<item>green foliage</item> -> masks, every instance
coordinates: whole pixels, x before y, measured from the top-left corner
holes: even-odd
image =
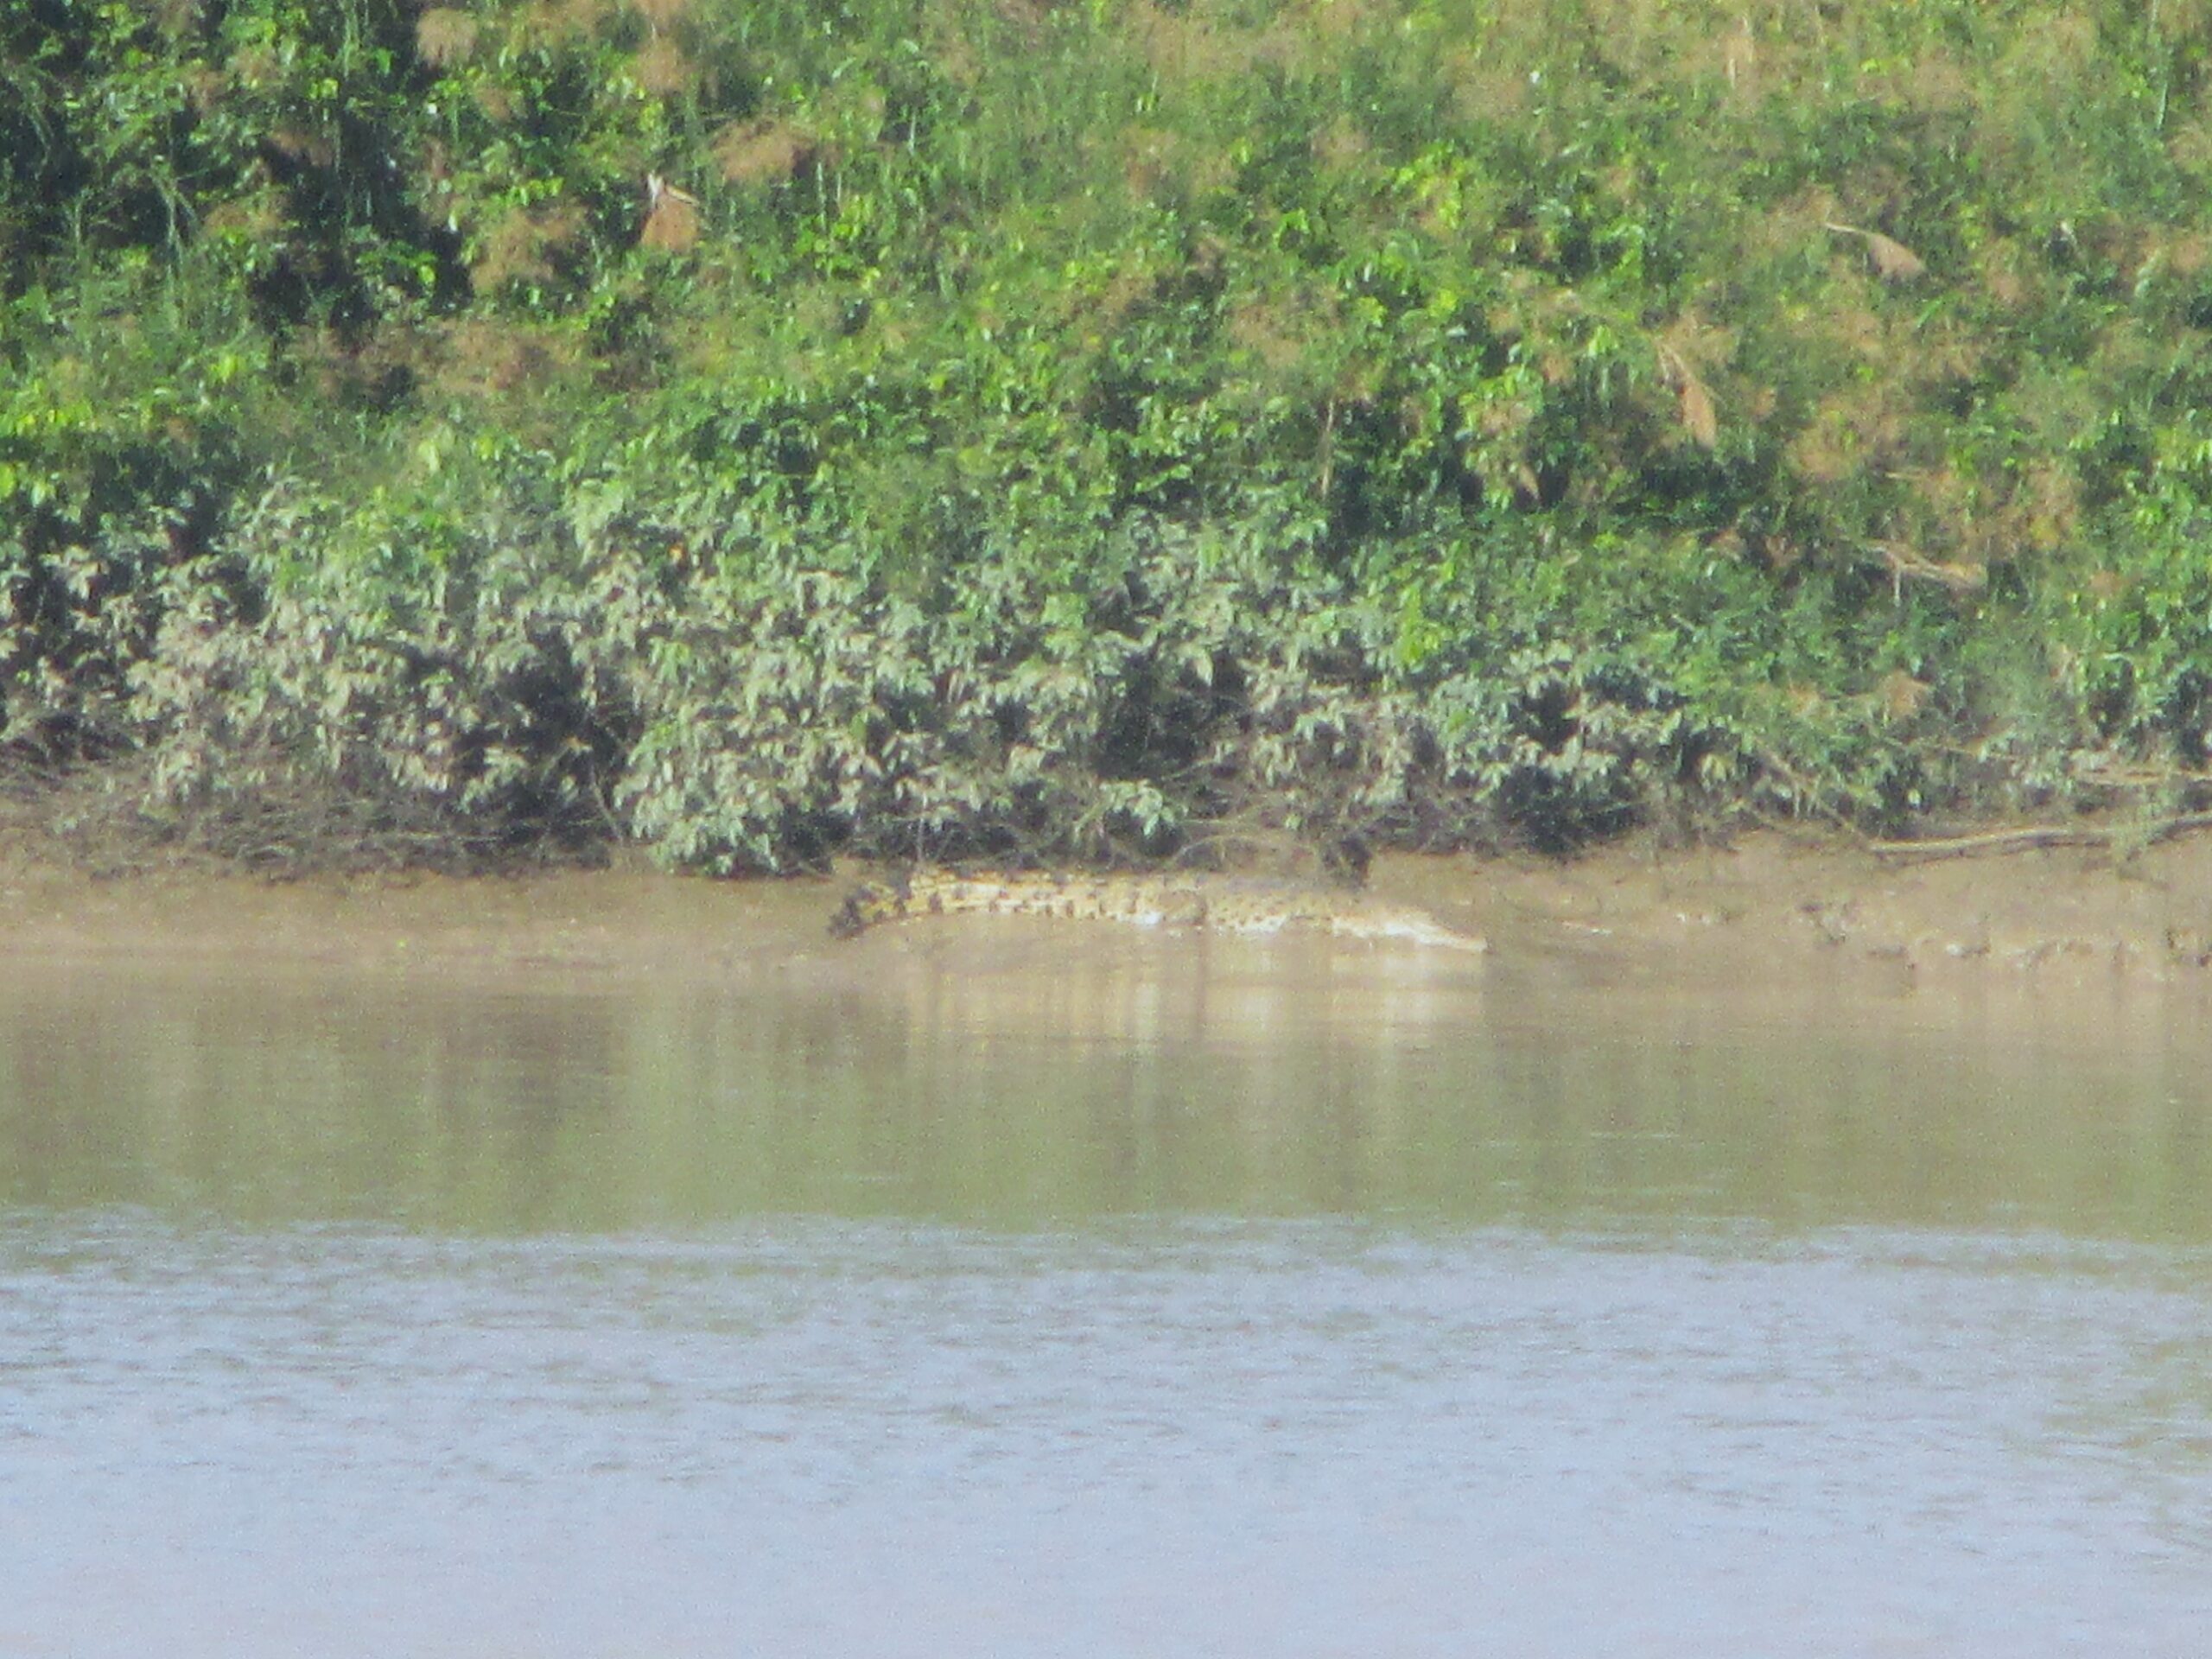
[[[2200,6],[1866,0],[1815,9],[1675,0],[1397,0],[1078,7],[974,0],[567,0],[566,4],[32,0],[0,23],[0,655],[11,743],[143,746],[172,805],[316,785],[433,833],[637,836],[682,864],[778,868],[834,849],[1141,855],[1231,817],[1332,838],[1566,846],[1651,817],[1744,805],[1859,819],[2102,795],[2121,774],[2191,788],[2212,722],[2212,445],[2199,414],[2212,396],[2212,128]]]
[[[455,434],[348,504],[277,487],[241,517],[232,543],[248,562],[244,590],[270,596],[252,614],[205,569],[172,571],[161,636],[134,673],[134,715],[162,734],[155,791],[180,811],[316,786],[354,802],[353,834],[381,825],[538,826],[575,836],[614,827],[683,865],[779,869],[845,844],[881,853],[985,851],[1112,858],[1165,850],[1192,826],[1231,818],[1328,839],[1562,843],[1629,820],[1657,778],[1692,785],[1713,737],[1625,655],[1582,660],[1559,648],[1505,653],[1459,646],[1413,664],[1392,650],[1400,620],[1320,563],[1307,526],[1255,502],[1235,532],[1125,515],[1077,556],[1041,563],[988,539],[957,583],[926,599],[899,592],[866,549],[846,543],[824,560],[796,555],[797,536],[733,506],[700,471],[638,494],[635,452],[575,471]]]
[[[172,559],[197,551],[220,519],[226,493],[243,471],[239,421],[259,403],[251,383],[268,368],[264,341],[252,330],[177,289],[162,304],[134,310],[111,306],[118,285],[82,280],[62,299],[34,287],[5,305],[5,322],[22,344],[0,391],[0,681],[7,690],[5,732],[67,750],[115,741],[110,712],[120,673],[147,648],[158,613],[156,577]]]

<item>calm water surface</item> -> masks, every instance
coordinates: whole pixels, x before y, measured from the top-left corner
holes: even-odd
[[[2212,1042],[2190,1010],[2120,1002],[2087,1026],[2004,1011],[1603,995],[1493,968],[1419,972],[1381,959],[1155,941],[1079,961],[1025,938],[994,966],[912,950],[709,983],[15,968],[0,984],[0,1655],[2202,1655],[2212,1602]]]

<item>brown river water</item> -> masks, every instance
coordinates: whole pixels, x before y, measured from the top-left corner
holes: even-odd
[[[1153,936],[1099,942],[1015,923],[970,925],[663,974],[539,964],[50,957],[0,969],[0,1656],[1296,1656],[2201,1655],[2212,1621],[2212,1026],[2150,989],[2045,1008],[2019,987],[1993,1004],[1743,984],[1670,991],[1516,958],[1440,964],[1400,951]]]

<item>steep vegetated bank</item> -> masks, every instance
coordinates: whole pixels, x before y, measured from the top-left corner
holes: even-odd
[[[2212,721],[2212,116],[2207,1],[1216,0],[1052,5],[1042,0],[495,0],[425,10],[403,0],[26,0],[0,17],[0,747],[18,774],[100,766],[153,823],[274,861],[640,840],[686,867],[782,868],[832,850],[1103,857],[1170,851],[1223,822],[1370,845],[1553,845],[1749,806],[1898,828],[1922,816],[2073,804],[2196,807]]]

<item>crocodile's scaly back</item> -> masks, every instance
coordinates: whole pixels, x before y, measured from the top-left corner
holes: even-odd
[[[967,914],[1039,915],[1154,925],[1197,925],[1204,922],[1203,905],[1188,879],[1132,875],[1085,876],[986,872],[969,874],[925,869],[887,880],[856,887],[831,921],[830,932],[840,938],[851,938],[872,926],[927,916]]]
[[[1292,928],[1368,940],[1388,940],[1472,952],[1485,950],[1484,940],[1447,926],[1416,907],[1388,903],[1364,894],[1273,881],[1200,874],[977,873],[970,874],[927,869],[856,887],[830,921],[832,935],[849,938],[878,925],[928,916],[982,913],[1040,916],[1265,935]]]

